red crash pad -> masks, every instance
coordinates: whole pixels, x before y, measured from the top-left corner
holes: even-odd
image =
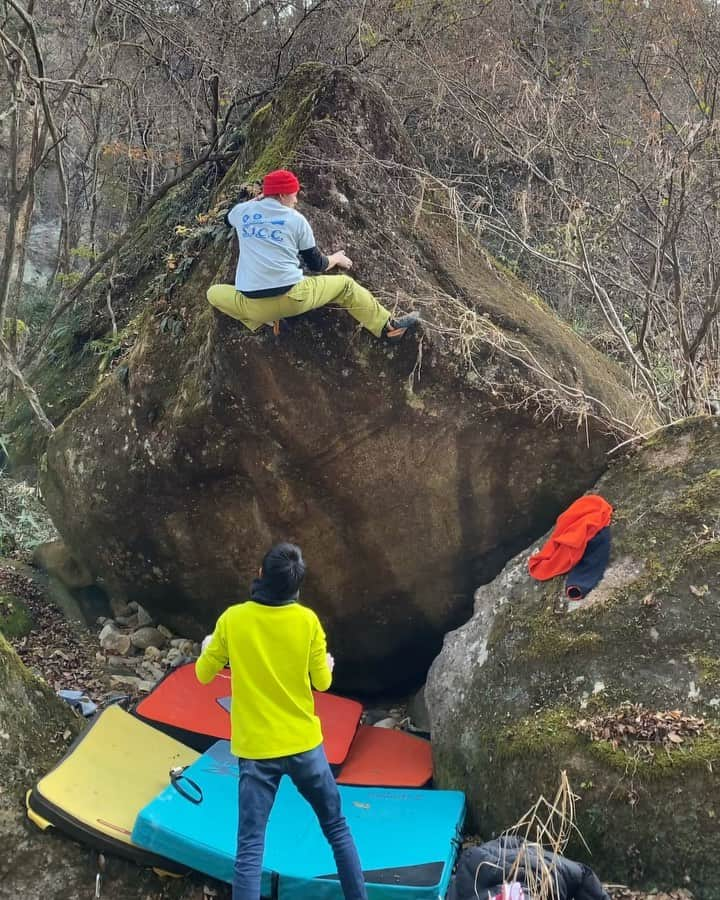
[[[196,678],[193,664],[186,664],[173,670],[135,707],[134,715],[202,753],[217,740],[230,738],[230,719],[227,700],[231,693],[230,670],[225,668],[209,685],[202,685]],[[339,765],[345,760],[360,720],[362,705],[358,702],[327,693],[314,692],[316,712],[321,721],[326,752],[331,765]]]
[[[337,778],[339,784],[387,787],[422,787],[432,778],[432,760],[431,745],[429,741],[397,730],[361,725],[358,730],[346,759]]]
[[[330,765],[339,765],[346,760],[357,731],[363,709],[362,704],[356,701],[323,692],[314,692],[315,704],[315,710],[321,722],[325,751]]]

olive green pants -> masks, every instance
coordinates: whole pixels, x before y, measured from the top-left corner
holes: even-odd
[[[208,302],[221,312],[240,321],[251,331],[255,331],[265,324],[269,324],[277,320],[296,316],[330,303],[345,309],[365,328],[377,337],[381,336],[383,328],[390,318],[390,312],[381,305],[371,293],[347,275],[322,275],[313,277],[307,277],[292,287],[288,293],[274,297],[264,298],[248,298],[231,285],[217,284],[210,287],[207,293]]]

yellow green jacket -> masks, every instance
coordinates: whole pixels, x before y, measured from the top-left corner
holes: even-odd
[[[196,662],[196,676],[201,683],[208,684],[224,666],[230,665],[232,692],[231,717],[231,752],[241,758],[264,759],[298,754],[318,746],[323,740],[320,722],[315,714],[312,688],[322,691],[329,689],[332,678],[326,656],[326,636],[317,615],[310,609],[294,602],[276,607],[251,601],[229,607],[218,619],[212,639]]]

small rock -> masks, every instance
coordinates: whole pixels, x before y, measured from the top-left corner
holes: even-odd
[[[394,729],[398,727],[398,721],[391,717],[387,717],[373,723],[375,727],[390,729]]]
[[[190,639],[177,638],[170,641],[171,647],[176,648],[181,651],[184,656],[188,656],[192,655],[193,649],[193,643]]]
[[[130,638],[132,645],[137,648],[143,650],[150,646],[154,646],[160,648],[164,646],[166,642],[166,637],[159,628],[146,626],[133,632]]]
[[[110,675],[111,684],[124,685],[138,688],[142,680],[139,677],[130,675],[114,675]]]
[[[113,664],[108,663],[107,667],[107,671],[110,677],[120,676],[121,677],[134,677],[138,676],[138,672],[133,668],[127,665]],[[114,658],[118,660],[118,657]]]
[[[123,669],[131,668],[135,668],[135,663],[132,659],[125,656],[112,655],[108,655],[106,659],[106,665],[111,668],[114,667],[119,667]]]
[[[126,616],[131,615],[133,611],[124,599],[116,597],[110,597],[110,606],[114,617],[121,616]]]
[[[107,623],[103,628],[99,638],[102,649],[108,651],[124,656],[130,651],[131,646],[131,641],[129,636],[118,631],[114,624]]]
[[[139,626],[138,616],[135,614],[131,614],[126,616],[116,616],[115,621],[118,625],[135,629]]]
[[[173,637],[173,633],[167,628],[163,625],[158,625],[157,630],[162,634],[170,641]]]
[[[165,673],[163,669],[160,666],[153,663],[143,662],[138,669],[138,674],[145,679],[150,680],[156,683],[164,677]]]
[[[140,606],[137,602],[138,601],[129,601],[127,604],[130,609],[134,612],[139,612]]]
[[[108,620],[105,624],[101,630],[99,636],[99,641],[102,643],[106,636],[118,630],[113,620]]]
[[[154,620],[146,610],[141,606],[135,604],[137,608],[137,621],[138,627],[142,627],[149,626],[154,624]]]
[[[96,624],[100,626],[104,626],[107,622],[111,621],[113,621],[104,616],[101,616],[96,619]]]
[[[172,647],[168,652],[166,656],[166,662],[173,668],[178,666],[188,661],[188,657],[176,647]]]
[[[379,709],[371,708],[364,711],[363,718],[364,724],[373,725],[379,721],[388,717],[389,711],[385,709]]]
[[[163,657],[163,653],[161,649],[153,645],[149,645],[149,646],[145,648],[144,654],[145,660],[155,660]]]

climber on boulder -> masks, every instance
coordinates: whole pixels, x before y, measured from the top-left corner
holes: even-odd
[[[286,169],[267,173],[263,181],[263,192],[260,197],[236,204],[228,213],[227,222],[235,228],[239,244],[239,256],[234,285],[217,284],[210,287],[206,295],[210,304],[223,313],[241,321],[251,332],[284,318],[293,317],[330,303],[344,308],[364,327],[377,337],[393,342],[401,340],[420,320],[417,312],[394,319],[371,293],[346,274],[305,277],[300,262],[300,256],[310,272],[321,273],[337,268],[345,270],[352,268],[352,262],[341,249],[326,257],[317,249],[311,226],[305,217],[295,209],[300,184],[295,174]]]

